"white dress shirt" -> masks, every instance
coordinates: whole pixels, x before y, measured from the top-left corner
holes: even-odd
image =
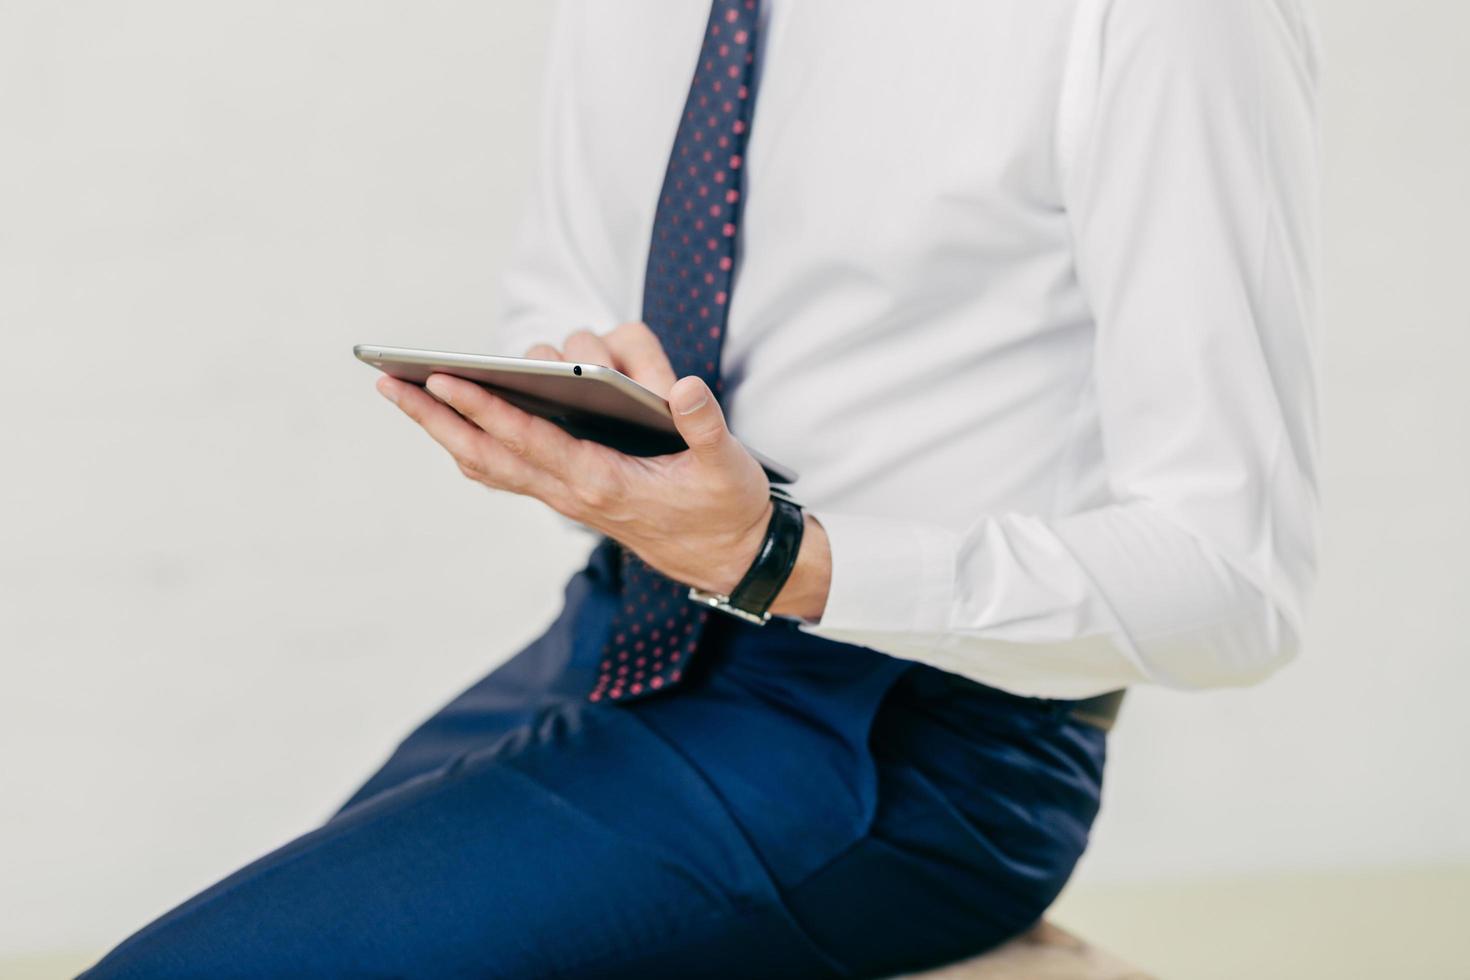
[[[757,97],[745,165],[745,207],[723,356],[728,420],[740,439],[802,473],[793,493],[827,529],[833,561],[830,597],[816,632],[1029,695],[1076,698],[1143,681],[1193,689],[1258,681],[1294,654],[1315,562],[1316,439],[1314,367],[1317,263],[1316,34],[1298,0],[779,0],[766,11]],[[506,310],[496,349],[516,354],[534,342],[638,319],[654,209],[709,7],[698,0],[567,0],[554,27],[539,174],[521,241],[505,280]]]

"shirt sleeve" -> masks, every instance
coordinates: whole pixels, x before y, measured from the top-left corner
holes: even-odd
[[[580,327],[601,331],[611,326],[610,303],[593,272],[588,250],[598,247],[586,238],[597,225],[584,216],[597,213],[598,202],[588,170],[589,158],[581,146],[582,123],[577,95],[579,85],[578,50],[585,18],[579,8],[585,0],[559,0],[550,35],[540,117],[541,122],[533,181],[511,254],[501,276],[501,303],[495,333],[496,351],[516,355],[537,342],[559,343]]]
[[[1314,324],[1317,238],[1316,43],[1298,0],[1083,0],[1063,92],[1058,155],[1063,198],[1074,241],[1077,274],[1093,312],[1096,330],[1092,386],[1098,409],[1112,503],[1062,518],[988,513],[964,529],[816,512],[831,541],[833,572],[827,610],[812,631],[975,677],[1015,691],[1079,697],[1139,681],[1191,688],[1251,684],[1291,658],[1298,642],[1316,553]]]

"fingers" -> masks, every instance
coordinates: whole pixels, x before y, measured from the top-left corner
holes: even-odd
[[[729,432],[721,409],[705,382],[696,376],[688,376],[677,381],[670,390],[669,399],[675,425],[694,455],[702,460],[719,465],[734,463],[745,451]]]
[[[428,379],[427,388],[481,431],[489,435],[512,456],[554,477],[561,478],[574,470],[586,446],[551,422],[531,414],[490,393],[477,384],[447,375],[435,374]]]
[[[568,337],[562,348],[562,359],[616,368],[615,355],[602,338],[587,330],[579,330]]]
[[[543,343],[538,343],[529,348],[524,355],[525,358],[552,361],[560,361],[564,360],[560,352],[553,346]]]
[[[615,358],[614,367],[661,396],[666,397],[676,380],[676,375],[659,339],[648,326],[640,322],[622,324],[607,334],[605,339]]]
[[[377,381],[379,391],[422,427],[437,442],[453,456],[461,471],[467,476],[497,488],[547,499],[553,486],[548,474],[512,453],[437,399],[416,386],[385,376]]]
[[[640,322],[624,323],[601,336],[586,329],[576,331],[567,338],[560,350],[549,344],[539,343],[529,348],[523,356],[534,359],[560,361],[575,361],[612,367],[659,395],[666,398],[677,377],[658,337],[648,326]]]

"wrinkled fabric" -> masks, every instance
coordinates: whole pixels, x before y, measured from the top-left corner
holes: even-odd
[[[425,722],[327,824],[253,863],[144,928],[84,976],[91,978],[250,977],[876,977],[976,954],[1029,926],[1055,897],[1081,853],[1098,804],[1105,736],[1067,716],[1065,703],[1018,698],[918,665],[779,626],[757,629],[718,616],[712,620],[691,676],[676,690],[627,705],[591,704],[583,694],[617,601],[615,553],[604,547],[568,586],[566,608],[546,634]]]

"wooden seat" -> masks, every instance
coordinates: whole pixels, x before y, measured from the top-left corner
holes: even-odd
[[[1152,976],[1060,928],[1044,922],[1029,932],[979,957],[920,974],[911,974],[901,980],[1156,980]]]

